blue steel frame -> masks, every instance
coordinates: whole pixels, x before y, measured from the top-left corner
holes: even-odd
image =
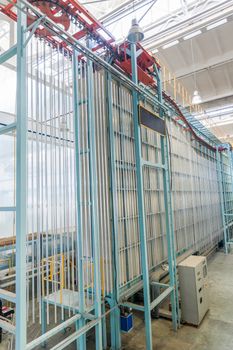
[[[106,96],[108,104],[108,125],[110,153],[110,167],[112,206],[112,238],[113,242],[112,251],[114,266],[114,286],[112,295],[107,299],[110,305],[111,343],[113,350],[120,350],[121,346],[120,327],[119,320],[120,316],[119,305],[132,307],[145,313],[146,345],[147,350],[152,350],[151,310],[165,298],[171,296],[173,327],[175,331],[179,323],[178,289],[176,271],[176,258],[171,197],[169,163],[169,155],[167,141],[167,137],[161,135],[162,164],[153,164],[142,160],[141,149],[141,132],[138,117],[138,102],[141,97],[146,98],[157,107],[160,106],[160,116],[166,120],[167,107],[163,106],[160,76],[160,71],[156,71],[158,98],[139,88],[137,76],[136,44],[131,44],[132,74],[132,82],[108,64],[99,58],[77,41],[73,40],[73,77],[77,77],[78,65],[78,54],[83,53],[87,55],[88,95],[88,115],[90,158],[91,191],[92,195],[91,201],[92,233],[94,251],[94,284],[95,294],[94,319],[85,325],[84,308],[79,309],[80,314],[49,331],[31,343],[26,344],[26,328],[27,328],[25,307],[26,302],[26,226],[27,210],[26,206],[27,170],[27,127],[26,74],[26,33],[26,14],[22,10],[25,3],[34,10],[33,6],[25,1],[19,1],[17,5],[18,9],[17,34],[17,45],[13,47],[7,52],[0,56],[0,64],[17,53],[17,119],[16,124],[7,126],[1,133],[12,131],[16,127],[17,137],[17,183],[16,208],[4,208],[8,210],[16,210],[16,234],[17,238],[16,249],[16,350],[31,349],[43,342],[47,337],[51,337],[64,328],[68,324],[76,323],[77,329],[64,345],[76,340],[78,348],[85,350],[86,346],[86,332],[94,326],[96,331],[96,350],[103,349],[102,338],[105,347],[105,332],[102,333],[101,322],[105,323],[101,309],[100,264],[99,249],[98,214],[95,209],[97,200],[95,137],[95,124],[93,100],[93,61],[101,64],[106,70]],[[133,99],[133,117],[135,141],[136,167],[137,185],[138,189],[139,227],[141,245],[142,273],[144,297],[144,307],[130,303],[120,303],[118,276],[119,272],[118,251],[118,241],[117,237],[118,227],[116,197],[115,168],[115,153],[113,145],[114,135],[112,116],[112,105],[111,84],[112,74],[117,75],[131,88]],[[165,207],[169,270],[170,281],[168,285],[150,281],[149,276],[145,221],[144,194],[142,170],[147,166],[161,168],[163,172]],[[74,79],[73,91],[74,97],[75,145],[77,187],[77,224],[81,233],[81,185],[79,181],[80,169],[80,150],[78,136],[80,126],[79,122],[78,93],[77,81]],[[78,248],[77,257],[79,261],[79,287],[81,304],[83,307],[85,298],[84,293],[82,259],[82,235],[77,235]],[[159,297],[152,301],[150,299],[150,283],[166,290]],[[49,19],[45,18],[48,23],[52,23]],[[222,197],[224,219],[224,203]],[[225,243],[227,237],[224,230]],[[219,191],[223,195],[223,189]],[[59,31],[63,31],[58,26]]]
[[[225,254],[228,254],[230,245],[233,245],[233,240],[229,236],[229,230],[233,225],[233,211],[232,213],[233,207],[233,158],[231,146],[228,144],[221,144],[223,145],[218,145],[217,150],[217,170],[218,176],[221,207],[222,220],[223,224],[224,242]],[[225,177],[223,156],[225,156],[229,163],[230,173],[229,175],[231,180],[232,192],[232,197],[230,201],[231,205],[231,209],[228,208],[229,201],[226,197],[226,193],[225,188],[227,184],[227,180],[223,177]]]
[[[26,349],[27,339],[26,334],[27,330],[26,309],[26,246],[27,218],[27,131],[27,106],[26,85],[26,41],[27,19],[26,15],[22,10],[24,5],[19,1],[17,13],[18,17],[17,24],[17,44],[13,46],[7,51],[0,56],[0,65],[17,54],[17,91],[16,114],[16,122],[9,125],[1,129],[1,135],[16,130],[16,207],[1,208],[2,211],[16,211],[16,294],[12,294],[12,300],[16,305],[15,347],[16,350]],[[7,300],[8,296],[3,294],[2,297]]]
[[[97,203],[98,199],[97,188],[98,188],[97,179],[96,175],[97,171],[95,141],[96,137],[95,124],[94,105],[93,82],[93,63],[89,58],[87,61],[87,89],[88,123],[88,138],[90,152],[89,157],[90,177],[91,189],[90,187],[91,201],[91,217],[92,221],[91,226],[93,249],[94,271],[94,278],[95,312],[95,317],[100,320],[95,327],[96,337],[96,350],[101,350],[102,348],[101,307],[101,293],[100,266],[100,248],[99,241],[100,243],[98,220]],[[88,42],[86,46],[90,47],[91,42]]]
[[[139,305],[127,302],[122,303],[123,306],[129,307],[144,312],[146,337],[146,350],[153,350],[151,322],[151,310],[155,307],[170,295],[172,308],[172,313],[173,329],[176,330],[179,324],[179,313],[178,290],[176,270],[176,256],[174,238],[174,233],[170,185],[169,166],[169,155],[167,145],[167,136],[160,135],[161,144],[162,164],[156,164],[143,160],[142,156],[141,127],[139,122],[138,105],[140,97],[134,89],[132,93],[133,101],[133,120],[135,144],[136,164],[137,191],[140,241],[143,286],[144,306]],[[152,281],[151,284],[160,288],[166,288],[157,298],[152,301],[150,299],[150,283],[148,262],[147,249],[147,241],[145,219],[144,196],[143,173],[143,167],[150,167],[162,169],[163,173],[163,179],[164,197],[166,221],[166,231],[169,269],[169,276],[170,280],[169,285]],[[136,44],[131,44],[132,79],[135,84],[138,84],[137,71],[137,67]],[[157,77],[158,97],[160,105],[160,116],[165,119],[163,108],[161,82],[158,70],[156,76]]]
[[[116,187],[115,155],[114,140],[114,130],[113,126],[112,105],[112,92],[111,83],[112,77],[110,73],[106,71],[105,81],[106,87],[108,123],[109,145],[110,176],[110,186],[112,211],[112,238],[113,242],[112,247],[112,257],[114,266],[113,271],[113,292],[108,301],[111,308],[115,308],[110,316],[111,332],[111,345],[112,350],[119,350],[121,347],[120,324],[120,311],[118,306],[119,300],[119,272],[118,265],[119,267],[118,242],[118,236],[117,238],[118,228],[117,202],[116,195],[117,192]]]
[[[16,331],[16,350],[26,349],[26,345],[27,341],[26,336],[27,325],[26,316],[26,244],[27,220],[27,147],[27,107],[26,86],[26,51],[24,45],[26,37],[26,31],[27,19],[25,14],[20,10],[23,6],[20,2],[19,4],[17,26],[17,104],[16,129],[17,141],[16,145],[17,149],[16,160]]]
[[[143,182],[142,165],[141,136],[141,132],[139,123],[138,108],[138,96],[137,92],[133,89],[133,120],[135,143],[136,167],[137,190],[138,204],[139,226],[140,244],[141,254],[142,272],[143,284],[144,306],[145,319],[146,341],[146,350],[152,350],[152,338],[151,321],[150,298],[149,268],[148,267],[147,245],[146,232],[145,216],[144,197],[144,189]],[[136,44],[131,44],[131,51],[132,73],[132,79],[135,84],[138,84],[137,67]]]
[[[167,232],[168,258],[169,265],[170,287],[174,289],[171,294],[172,316],[173,324],[173,329],[177,331],[177,326],[180,326],[180,321],[179,298],[178,286],[177,271],[176,254],[174,232],[174,224],[172,202],[172,193],[170,177],[171,176],[170,167],[170,163],[168,147],[168,139],[169,135],[165,136],[161,135],[161,139],[162,161],[165,165],[164,169],[164,183],[165,205],[166,219],[168,231]],[[160,71],[155,64],[154,68],[156,73],[157,82],[158,98],[161,104],[163,102],[162,91],[161,71]],[[160,108],[160,117],[165,119],[166,124],[166,117],[162,108]]]
[[[79,278],[78,285],[80,301],[80,314],[84,313],[84,308],[85,302],[83,268],[82,250],[83,242],[81,232],[82,232],[81,217],[82,219],[81,210],[81,204],[82,200],[81,195],[81,181],[78,179],[81,178],[80,159],[80,153],[79,136],[78,138],[80,127],[79,104],[78,88],[77,85],[77,81],[75,78],[73,81],[73,93],[74,97],[73,100],[74,106],[73,106],[75,133],[75,154],[76,176],[76,182],[77,204],[76,203],[77,211],[77,252],[78,270]],[[73,76],[74,78],[78,76],[78,54],[76,50],[73,53]],[[77,346],[85,350],[86,346],[86,339],[85,334],[79,338],[77,342]],[[85,320],[82,316],[77,322],[76,329],[82,328],[85,324]]]
[[[23,5],[20,1],[17,25],[18,30],[17,53],[17,121],[16,125],[17,135],[17,189],[16,204],[17,226],[16,259],[16,303],[17,307],[16,326],[16,349],[30,349],[46,340],[46,334],[26,345],[26,314],[25,310],[26,298],[26,226],[27,212],[26,207],[27,163],[26,159],[27,151],[27,125],[26,88],[26,44],[30,40],[26,39],[26,16],[22,9]],[[93,95],[93,62],[88,58],[87,65],[87,78],[89,140],[90,150],[90,164],[92,204],[92,233],[94,252],[95,315],[96,341],[96,349],[102,349],[101,308],[101,296],[99,267],[100,263],[99,253],[98,220],[95,205],[97,198],[97,187],[95,175],[96,169],[95,138]],[[138,99],[139,95],[137,89],[133,88],[133,106],[137,177],[140,237],[141,243],[142,273],[144,296],[144,306],[146,329],[146,349],[152,349],[151,310],[162,299],[161,297],[151,303],[150,298],[150,288],[145,225],[144,195],[142,171],[144,165],[141,154],[141,139],[140,126],[138,122]],[[112,75],[108,71],[107,79],[109,122],[110,153],[111,167],[111,185],[113,217],[113,251],[115,263],[115,278],[113,295],[109,297],[110,310],[112,310],[110,317],[111,319],[112,349],[121,349],[119,317],[120,315],[119,306],[118,259],[116,201],[115,195],[114,166],[115,158],[113,144],[113,130],[111,110],[111,89],[109,89]],[[80,211],[81,189],[78,180],[80,173],[80,153],[78,137],[79,123],[78,100],[78,92],[77,83],[74,78],[74,97],[75,137],[76,172],[77,180],[77,220],[79,228],[81,227],[81,215]],[[85,319],[82,315],[85,309],[79,309],[80,315],[73,320],[77,325],[77,345],[82,349],[86,348],[85,332],[91,327],[85,326]],[[82,236],[78,235],[78,245],[79,269],[79,283],[80,297],[83,301],[84,306],[84,291],[82,275],[82,261],[81,257]],[[132,44],[132,66],[134,87],[137,86],[136,46]],[[163,297],[175,294],[172,278],[169,289],[167,285],[158,285],[167,288]],[[73,76],[77,76],[77,50],[74,48],[73,59]],[[2,61],[13,56],[16,52],[14,47],[1,57]],[[170,225],[171,213],[167,217],[168,236],[171,237]],[[172,301],[173,317],[176,330],[177,317],[174,313],[174,297]],[[52,336],[65,327],[61,326],[54,329],[50,336]],[[8,126],[4,132],[12,131],[14,126]],[[164,162],[167,163],[167,154],[164,152]],[[164,165],[163,169],[168,175],[168,168]],[[169,253],[172,246],[169,238]],[[173,252],[171,258],[172,262],[175,256]],[[153,99],[154,103],[158,105],[158,101]],[[46,325],[42,325],[43,333]],[[161,107],[162,111],[162,102],[160,102]]]

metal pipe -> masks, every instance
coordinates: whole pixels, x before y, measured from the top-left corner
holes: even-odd
[[[23,5],[19,3],[17,27],[17,107],[16,131],[17,135],[16,174],[16,324],[17,330],[15,340],[16,338],[16,350],[21,350],[26,348],[26,334],[27,326],[25,304],[26,306],[26,244],[27,222],[27,199],[26,195],[27,185],[27,116],[26,71],[26,51],[22,48],[26,37],[25,33],[26,25],[26,16],[22,11]]]

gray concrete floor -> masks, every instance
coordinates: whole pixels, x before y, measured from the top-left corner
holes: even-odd
[[[187,325],[182,325],[177,333],[173,332],[171,322],[164,319],[152,320],[153,342],[153,349],[158,350],[233,350],[233,255],[230,254],[227,256],[219,252],[214,255],[209,262],[209,281],[210,309],[199,328],[192,327]],[[141,314],[134,315],[134,329],[128,334],[122,334],[122,348],[126,350],[141,350],[145,348],[144,322]],[[90,350],[95,349],[94,342],[94,338],[91,334],[89,338],[87,349]],[[36,326],[30,330],[29,338],[37,333],[39,337],[40,328]],[[64,334],[59,334],[55,340],[62,340],[65,336],[69,336],[72,331],[72,329]],[[8,350],[6,337],[0,346],[0,350]],[[47,349],[51,349],[55,341],[50,341],[47,346]],[[66,348],[68,350],[77,350],[73,344]],[[40,346],[37,350],[42,349]]]
[[[152,321],[153,337],[153,349],[158,350],[233,350],[233,255],[226,256],[222,253],[218,253],[213,256],[209,262],[209,285],[210,309],[199,328],[186,325],[182,325],[178,332],[174,334],[169,321],[161,319]],[[145,349],[144,325],[142,319],[136,318],[134,330],[129,334],[123,337],[124,348],[128,350],[140,350]]]

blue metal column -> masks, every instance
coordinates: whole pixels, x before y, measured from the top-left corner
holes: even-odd
[[[223,189],[223,185],[222,180],[223,182],[222,175],[221,164],[221,160],[219,151],[218,146],[216,152],[217,160],[217,169],[219,184],[220,199],[221,205],[221,210],[223,226],[224,239],[225,253],[226,254],[228,254],[227,233],[226,220],[225,216],[224,201]]]
[[[231,183],[233,179],[233,171],[232,156],[232,151],[230,147],[230,145],[228,145],[228,147],[227,151],[229,160],[230,173]],[[232,193],[233,191],[233,182],[232,184]]]
[[[103,316],[102,321],[102,338],[103,346],[103,350],[107,350],[107,337],[106,320],[106,316]],[[105,307],[105,303],[102,303],[102,315],[104,315],[106,311]]]
[[[173,212],[172,203],[172,190],[170,180],[171,173],[170,164],[170,157],[168,149],[168,139],[169,135],[167,135],[166,138],[163,138],[165,158],[165,180],[167,183],[167,190],[166,194],[167,198],[167,203],[170,225],[170,243],[167,239],[167,243],[169,248],[171,259],[171,263],[169,267],[169,272],[173,277],[173,285],[170,280],[170,284],[174,287],[174,292],[172,292],[171,297],[172,309],[172,313],[173,329],[177,331],[177,325],[180,326],[180,316],[179,299],[178,282],[177,278],[176,257],[175,239],[174,226]],[[160,95],[159,100],[161,103],[163,99],[162,92],[161,72],[159,69],[158,74],[159,81],[158,84],[160,91]]]
[[[44,299],[42,297],[41,304],[41,334],[45,334],[46,332],[47,325],[46,322],[47,322],[46,317],[46,308]],[[42,344],[42,347],[46,348],[46,343],[45,340]]]
[[[106,71],[106,97],[108,116],[109,145],[110,155],[110,187],[112,207],[111,209],[112,217],[112,247],[113,271],[113,275],[114,279],[113,284],[113,292],[111,296],[111,303],[110,307],[112,308],[117,307],[110,313],[111,333],[111,350],[119,350],[121,347],[120,320],[120,311],[118,306],[119,298],[119,257],[118,234],[118,212],[117,199],[116,172],[115,149],[115,140],[113,123],[112,104],[112,95],[111,74]]]
[[[148,265],[147,246],[146,230],[145,219],[144,196],[143,181],[142,166],[141,143],[141,132],[138,117],[138,96],[137,92],[133,89],[133,119],[134,131],[135,143],[136,165],[137,190],[138,204],[139,225],[141,257],[142,269],[143,283],[144,305],[145,320],[146,340],[146,350],[152,350],[152,335],[151,322],[150,299],[150,294],[149,271]],[[138,83],[137,71],[136,44],[131,44],[131,51],[132,73],[132,79],[134,83]]]
[[[231,150],[231,164],[233,170],[233,150]],[[232,187],[232,191],[233,193],[233,189]],[[233,184],[232,185],[233,187]]]
[[[94,96],[93,89],[94,85],[93,76],[93,63],[89,58],[87,61],[87,95],[88,129],[88,137],[90,153],[89,157],[90,173],[90,182],[91,186],[90,190],[91,196],[91,228],[93,248],[94,277],[94,293],[95,313],[96,319],[101,317],[101,289],[100,248],[99,225],[97,205],[98,195],[97,172],[96,149],[96,136],[95,123],[94,100]],[[96,350],[102,350],[102,335],[101,318],[100,320],[95,327],[96,339]],[[91,43],[88,39],[87,45],[89,48]]]
[[[26,15],[21,10],[23,6],[20,1],[18,4],[17,33],[17,90],[16,133],[17,141],[16,145],[17,149],[16,158],[16,338],[16,350],[21,350],[26,349],[26,336],[27,332],[26,309],[26,245],[27,223],[27,114],[26,81],[26,50],[24,47],[26,23]]]
[[[75,155],[76,177],[76,189],[77,227],[76,237],[77,241],[77,254],[76,258],[78,263],[78,279],[79,301],[79,312],[83,315],[85,311],[85,297],[84,288],[83,265],[83,253],[82,248],[83,244],[82,227],[82,220],[81,205],[82,199],[81,195],[82,187],[81,179],[82,179],[81,173],[80,160],[80,138],[81,134],[80,127],[79,101],[78,86],[78,53],[74,48],[73,55],[73,60],[72,64],[73,68],[72,76],[73,80],[73,113],[75,133]],[[86,350],[86,333],[77,340],[77,349]],[[85,320],[82,316],[78,322],[77,323],[76,328],[82,328],[85,324]]]
[[[166,222],[166,232],[167,244],[168,256],[170,285],[173,289],[171,295],[172,315],[173,329],[177,330],[178,319],[177,316],[179,313],[177,302],[178,289],[177,285],[176,268],[176,258],[174,246],[173,232],[173,222],[172,224],[173,217],[172,212],[171,193],[169,172],[167,143],[164,136],[161,136],[161,147],[162,161],[165,166],[163,177],[164,193],[165,214]]]
[[[171,169],[169,169],[170,160],[167,142],[168,135],[165,136],[161,136],[161,143],[162,163],[165,165],[163,177],[164,185],[164,198],[166,218],[167,241],[168,257],[169,267],[170,285],[173,289],[171,295],[172,313],[173,329],[177,331],[177,325],[180,325],[179,304],[178,283],[177,278],[176,259],[176,255],[174,233],[173,213],[172,202],[172,198],[170,182],[170,173]],[[160,103],[164,102],[163,101],[162,91],[161,72],[156,65],[154,66],[156,73],[157,82],[158,98]],[[161,107],[159,113],[161,118],[165,119],[164,113]]]
[[[227,229],[227,242],[229,246],[229,250],[231,247],[231,243],[232,245],[231,238],[231,222],[233,217],[230,208],[231,208],[229,194],[229,190],[226,182],[227,191],[226,195],[225,193],[226,200],[225,217]],[[227,154],[229,165],[228,163],[229,171],[229,185],[232,181],[232,175],[231,156],[231,151],[230,146],[231,145],[227,144]],[[233,190],[233,187],[232,188]]]

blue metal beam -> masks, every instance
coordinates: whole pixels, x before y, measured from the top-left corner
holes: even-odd
[[[15,338],[16,342],[16,350],[26,349],[27,340],[26,335],[27,330],[26,311],[27,310],[25,306],[27,302],[26,297],[26,245],[27,223],[27,117],[26,68],[26,51],[23,46],[26,36],[25,32],[27,21],[27,15],[21,10],[23,5],[20,1],[18,4],[17,31],[17,92],[16,139],[16,147],[17,151],[16,156],[16,334]]]
[[[112,79],[111,74],[107,72],[106,75],[106,96],[108,119],[109,145],[110,155],[110,181],[112,209],[112,257],[114,266],[113,270],[113,274],[114,278],[113,285],[114,288],[111,297],[111,303],[110,307],[117,306],[113,311],[110,316],[111,328],[111,350],[119,350],[121,347],[120,324],[120,311],[118,306],[119,296],[119,256],[118,233],[118,215],[117,194],[116,175],[116,171],[115,142],[115,137],[113,124],[112,103]]]
[[[165,289],[151,304],[151,310],[155,308],[157,306],[164,300],[174,291],[174,287],[169,287]]]
[[[138,95],[136,90],[133,90],[133,120],[135,143],[136,167],[137,188],[138,190],[137,194],[138,202],[139,225],[140,241],[141,258],[142,270],[143,284],[144,304],[145,322],[146,340],[146,350],[152,350],[152,336],[151,321],[150,298],[149,269],[148,266],[147,245],[146,232],[145,218],[144,195],[143,183],[142,164],[141,137],[141,132],[139,123],[138,112]],[[136,49],[136,45],[131,43],[131,51],[132,73],[132,79],[135,84],[138,84],[137,70]]]
[[[16,207],[12,206],[13,207],[0,207],[0,212],[12,212],[16,211]]]
[[[48,340],[50,338],[54,336],[58,333],[70,326],[82,317],[80,316],[82,315],[78,314],[76,315],[75,315],[63,322],[54,327],[50,330],[34,340],[27,344],[26,349],[27,350],[31,350]]]
[[[177,316],[178,316],[179,311],[177,303],[177,298],[178,288],[176,278],[176,259],[175,252],[173,235],[174,235],[172,210],[171,199],[170,176],[169,178],[168,163],[169,165],[168,156],[167,143],[165,137],[161,135],[161,149],[162,161],[166,166],[166,170],[165,168],[163,176],[164,196],[165,212],[166,228],[167,248],[168,254],[169,274],[170,282],[170,286],[173,287],[171,294],[172,313],[173,329],[177,331],[178,320]]]
[[[173,328],[175,330],[177,330],[177,326],[180,324],[179,309],[178,289],[178,285],[176,267],[176,255],[174,237],[174,230],[173,217],[172,202],[170,181],[169,164],[169,155],[167,143],[168,134],[167,136],[160,135],[161,144],[161,148],[162,162],[164,164],[163,175],[164,197],[165,211],[166,229],[167,247],[168,255],[169,273],[171,293],[172,314]],[[158,98],[161,104],[163,102],[162,91],[161,72],[156,67],[156,75],[158,90]],[[162,109],[160,109],[160,117],[165,119],[164,114]]]
[[[0,55],[0,64],[2,64],[11,58],[16,55],[17,51],[17,45],[15,45],[13,46],[6,51]]]
[[[77,230],[76,234],[77,240],[77,254],[76,258],[78,262],[78,279],[79,301],[79,310],[82,315],[85,310],[85,295],[84,291],[83,260],[83,245],[82,222],[81,204],[82,202],[82,189],[80,156],[81,152],[80,147],[80,137],[81,133],[80,126],[79,100],[78,87],[77,80],[78,82],[78,54],[76,50],[74,50],[72,59],[73,69],[72,75],[73,81],[73,110],[75,141],[75,150],[76,180],[76,197],[77,205],[76,203],[77,213]],[[84,334],[78,339],[77,344],[77,348],[86,349],[86,335]],[[85,324],[85,320],[82,316],[77,324],[77,328],[82,328]]]
[[[1,289],[0,287],[0,298],[8,301],[12,303],[16,303],[16,294],[4,289]]]
[[[224,214],[225,209],[224,206],[224,195],[223,190],[224,192],[223,185],[223,181],[221,167],[222,169],[220,153],[217,147],[217,170],[219,187],[220,199],[221,208],[222,220],[223,225],[224,241],[225,253],[228,254],[227,234],[227,229],[226,220]]]
[[[16,128],[16,123],[12,123],[10,124],[0,128],[0,135],[6,134],[15,130]]]
[[[94,298],[95,310],[94,310],[96,318],[101,318],[101,290],[100,261],[100,246],[99,227],[98,210],[97,212],[98,204],[98,190],[97,177],[96,142],[95,114],[94,109],[94,93],[93,89],[94,85],[93,76],[93,63],[89,58],[87,61],[87,106],[88,130],[88,139],[90,151],[89,157],[90,175],[90,183],[91,205],[91,230],[93,247],[94,275]],[[96,350],[102,350],[102,324],[101,320],[95,325],[96,343]],[[88,39],[87,46],[90,47],[91,43]]]

